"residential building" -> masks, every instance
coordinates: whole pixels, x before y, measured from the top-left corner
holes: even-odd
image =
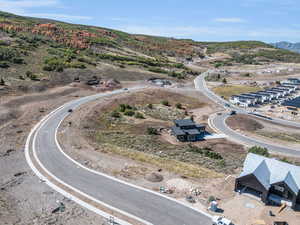
[[[275,203],[280,204],[285,203],[295,209],[297,204],[300,204],[300,167],[270,158],[265,157],[251,153],[249,153],[246,158],[244,164],[242,173],[236,178],[235,187],[235,191],[242,191],[249,192],[256,195],[260,197],[262,201],[266,204],[271,203]]]
[[[193,120],[189,119],[184,119],[182,120],[174,120],[174,125],[176,125],[171,128],[171,134],[175,136],[179,141],[184,142],[190,142],[202,140],[205,133],[205,125],[200,124],[196,124]]]
[[[300,79],[296,78],[289,78],[287,79],[288,83],[297,84],[297,85],[300,84]]]

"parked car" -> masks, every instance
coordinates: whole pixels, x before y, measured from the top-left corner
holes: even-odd
[[[230,220],[225,218],[225,217],[218,216],[214,216],[212,220],[213,221],[213,225],[233,225],[233,224]]]
[[[288,223],[284,221],[276,221],[272,224],[277,225],[288,225]]]

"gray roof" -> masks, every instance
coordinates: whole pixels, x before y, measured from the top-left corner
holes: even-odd
[[[206,126],[202,124],[196,124],[196,128],[205,128]]]
[[[256,92],[260,95],[267,96],[271,96],[271,93],[267,92]]]
[[[199,135],[200,134],[199,130],[195,129],[188,129],[190,130],[185,130],[183,131],[190,135]]]
[[[185,135],[185,132],[181,129],[179,127],[173,126],[171,129],[174,134],[178,136],[179,135]]]
[[[189,119],[183,119],[181,120],[174,120],[174,123],[179,126],[191,126],[195,125],[195,122],[193,120]]]
[[[273,184],[281,182],[285,182],[294,193],[298,194],[300,187],[300,167],[294,165],[279,161],[275,159],[265,157],[251,153],[249,153],[246,158],[244,165],[243,170],[239,177],[241,177],[252,174],[258,179],[263,186],[267,189]]]

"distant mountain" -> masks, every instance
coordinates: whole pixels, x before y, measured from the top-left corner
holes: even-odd
[[[300,42],[298,43],[294,43],[282,41],[282,42],[273,43],[270,45],[273,45],[275,47],[288,50],[300,53]]]

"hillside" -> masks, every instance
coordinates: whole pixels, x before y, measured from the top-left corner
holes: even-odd
[[[208,67],[213,66],[217,67],[229,65],[248,64],[260,64],[272,62],[300,62],[300,54],[275,48],[262,42],[252,41],[226,42],[222,43],[210,42],[198,42],[191,40],[129,34],[121,31],[91,26],[72,24],[52,20],[24,17],[4,12],[0,12],[0,91],[7,91],[16,88],[22,91],[41,91],[48,87],[70,83],[75,79],[86,80],[95,77],[106,77],[121,80],[141,80],[156,76],[167,76],[172,79],[183,80],[196,75],[198,71],[193,71],[185,66],[186,62],[195,60],[204,64],[209,60]],[[227,56],[223,58],[215,57],[219,52]]]
[[[294,43],[282,41],[283,42],[272,43],[272,44],[274,47],[288,50],[295,52],[296,52],[300,53],[300,43]]]

